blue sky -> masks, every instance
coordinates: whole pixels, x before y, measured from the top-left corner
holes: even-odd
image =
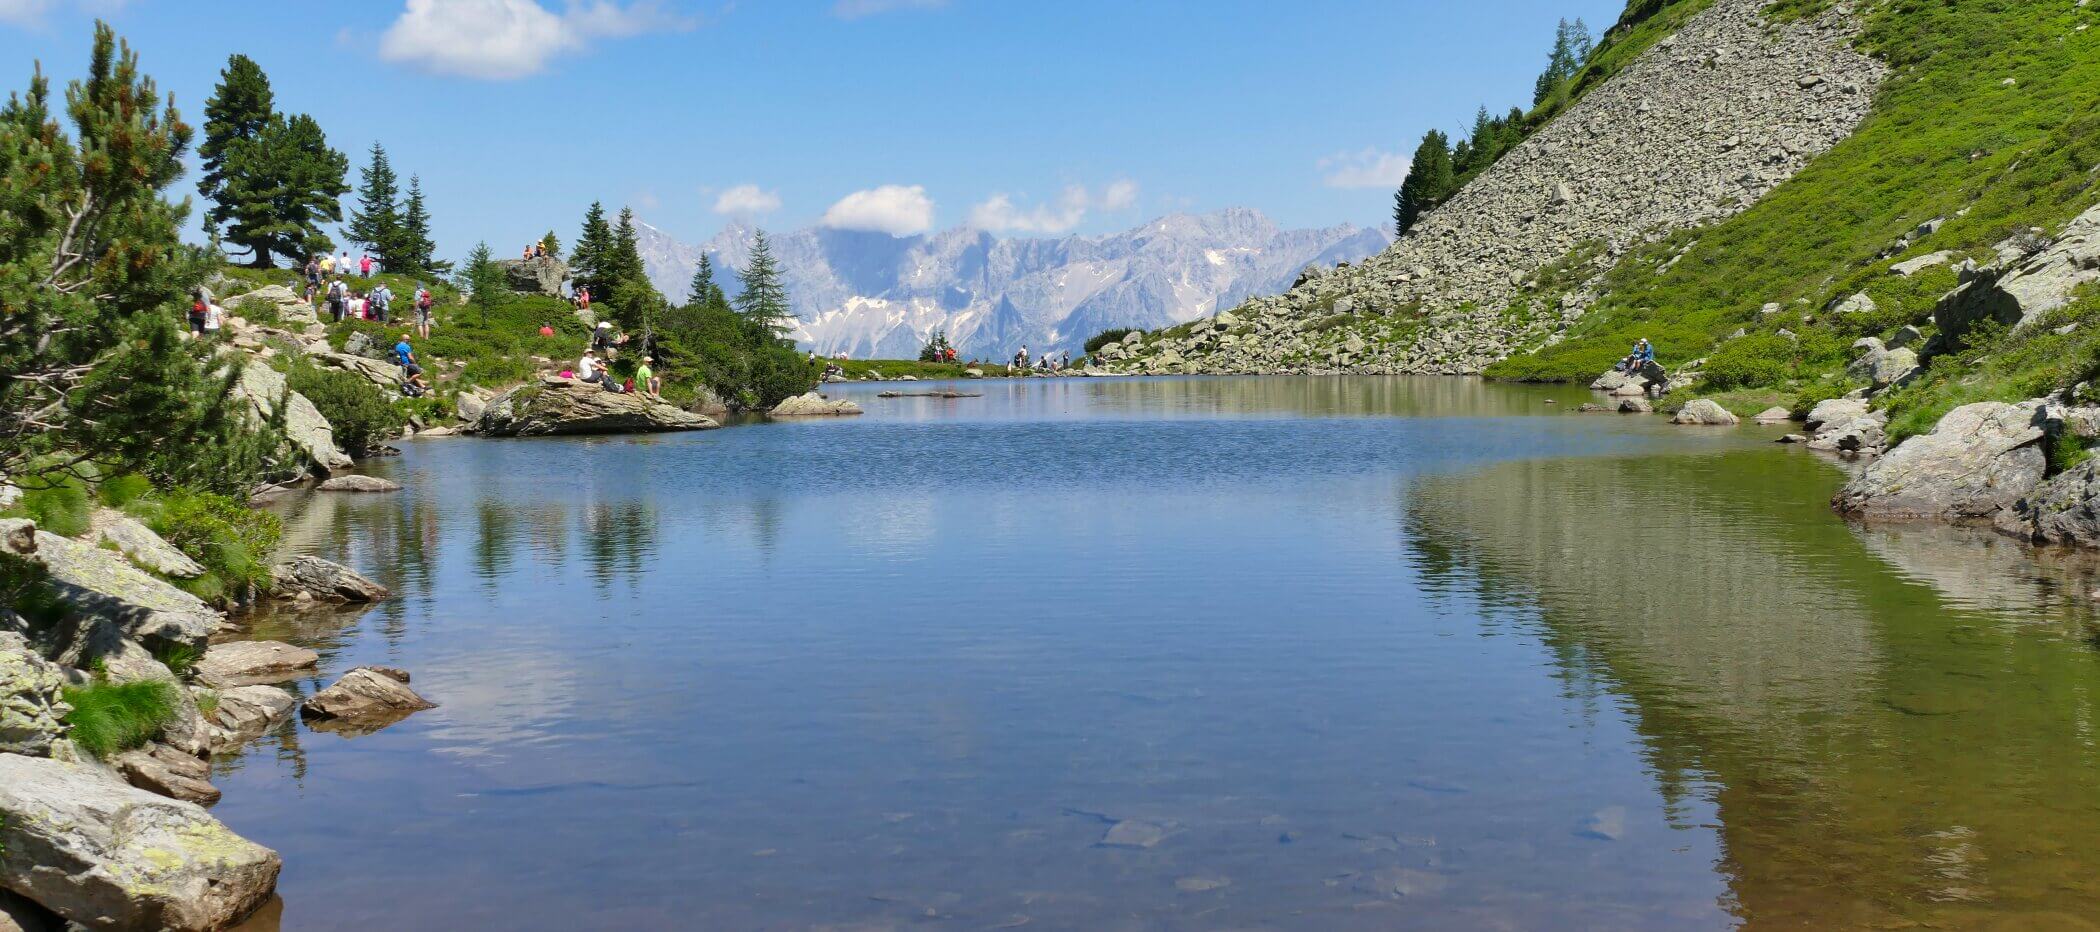
[[[820,223],[901,233],[971,223],[1009,235],[1116,231],[1168,212],[1254,206],[1287,226],[1383,222],[1399,168],[1425,128],[1464,128],[1478,105],[1526,104],[1559,17],[1583,16],[1597,30],[1614,20],[1624,0],[1339,0],[1182,2],[970,0],[381,0],[261,4],[166,0],[0,0],[0,58],[22,73],[0,76],[8,89],[25,87],[30,58],[61,80],[84,68],[92,18],[109,18],[194,124],[229,53],[248,53],[270,74],[280,109],[313,114],[356,166],[376,138],[403,174],[420,173],[433,208],[441,254],[457,257],[482,238],[503,252],[553,227],[567,243],[589,201],[633,205],[641,217],[686,240],[705,239],[735,215],[778,230]]]

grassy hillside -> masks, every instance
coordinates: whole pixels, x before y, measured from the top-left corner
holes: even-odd
[[[1714,227],[1688,232],[1630,255],[1608,274],[1604,296],[1560,344],[1508,358],[1487,370],[1491,377],[1528,380],[1588,380],[1608,367],[1639,336],[1655,341],[1666,366],[1706,357],[1705,393],[1784,393],[1804,403],[1851,389],[1840,377],[1852,340],[1914,324],[1928,329],[1931,304],[1955,283],[1946,267],[1906,279],[1888,272],[1893,263],[1938,250],[1985,258],[1990,246],[2031,227],[2054,228],[2100,200],[2100,27],[2100,11],[2068,0],[1895,0],[1869,9],[1862,43],[1895,69],[1862,129],[1751,209]],[[2016,349],[2003,338],[1935,366],[1930,379],[1896,399],[1907,410],[1943,409],[1950,399],[2026,393],[2080,371],[2068,358],[2089,350],[2083,341],[2029,350],[2017,374],[1982,361]],[[1825,314],[1831,302],[1864,291],[1880,308],[1868,314]],[[1827,5],[1823,0],[1788,0],[1774,7],[1775,16],[1808,15]],[[1944,218],[1946,223],[1893,256],[1882,254],[1927,221]],[[1759,314],[1768,302],[1783,306],[1777,314]]]

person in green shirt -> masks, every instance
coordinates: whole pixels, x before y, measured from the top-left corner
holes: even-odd
[[[642,390],[653,396],[660,395],[661,384],[657,379],[648,359],[644,357],[641,361],[637,370],[635,380],[637,386]]]

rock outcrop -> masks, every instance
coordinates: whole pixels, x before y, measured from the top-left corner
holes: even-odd
[[[863,411],[856,403],[845,400],[830,400],[816,392],[810,392],[791,397],[776,405],[768,414],[772,417],[826,417],[859,415]]]
[[[508,437],[684,431],[718,428],[717,421],[661,402],[644,394],[611,392],[595,385],[558,377],[551,377],[507,391],[489,402],[473,429],[486,436]]]
[[[1856,517],[1883,518],[1992,519],[2034,490],[2043,480],[2047,461],[2041,445],[2046,433],[2047,414],[2041,401],[2016,404],[1990,402],[1967,405],[1949,412],[1929,434],[1909,439],[1867,467],[1838,493],[1834,502],[1840,512]]]
[[[506,285],[516,293],[562,297],[562,288],[569,275],[568,267],[561,259],[549,256],[539,258],[498,260],[494,263],[503,271]]]
[[[320,656],[312,650],[276,641],[232,641],[212,644],[194,666],[194,673],[198,682],[208,686],[221,688],[283,682],[313,672]]]
[[[302,299],[298,293],[283,285],[271,285],[225,299],[222,307],[244,317],[274,317],[281,322],[290,325],[318,323],[318,316],[312,305]]]
[[[62,697],[66,679],[62,670],[34,651],[24,637],[14,633],[0,632],[0,753],[45,757],[67,730],[62,718],[71,710]]]
[[[1471,373],[1523,346],[1536,345],[1582,315],[1592,297],[1581,287],[1527,317],[1507,314],[1542,268],[1575,256],[1583,244],[1602,244],[1584,268],[1600,271],[1638,245],[1734,215],[1747,208],[1848,135],[1865,119],[1888,67],[1852,47],[1859,24],[1848,6],[1837,5],[1810,19],[1774,22],[1765,16],[1766,0],[1718,0],[1514,149],[1425,218],[1387,251],[1353,267],[1311,271],[1287,294],[1253,301],[1217,318],[1169,330],[1101,356],[1112,369],[1137,373],[1346,371],[1372,373]]]
[[[351,735],[367,734],[397,722],[415,712],[436,707],[409,687],[409,676],[405,671],[387,667],[365,666],[352,669],[336,683],[317,693],[300,706],[302,715],[315,728]]]
[[[1997,516],[1994,524],[2001,531],[2035,543],[2065,546],[2100,547],[2100,461],[2089,460],[2048,479]]]
[[[115,548],[142,568],[171,578],[186,579],[201,576],[205,569],[194,560],[131,517],[113,509],[101,508],[94,512],[87,538],[90,543],[106,544]]]
[[[259,359],[250,359],[244,364],[235,392],[246,400],[258,421],[266,421],[274,415],[280,402],[284,407],[283,430],[288,440],[302,452],[316,470],[325,474],[352,466],[352,459],[337,446],[331,426],[305,396],[288,390],[284,376]]]
[[[302,597],[318,601],[338,603],[359,603],[379,601],[389,596],[389,590],[356,572],[331,561],[307,555],[298,555],[273,567],[273,594],[280,598],[296,599]]]
[[[27,528],[33,536],[33,550],[23,556],[45,567],[49,586],[69,609],[67,617],[31,633],[31,640],[45,656],[74,667],[84,667],[97,657],[120,649],[119,640],[135,641],[152,651],[180,647],[200,650],[223,622],[223,615],[202,600],[140,570],[112,551],[38,530],[25,519],[0,519],[0,536],[15,536]]]
[[[71,921],[95,929],[142,930],[217,930],[229,927],[261,905],[273,891],[282,864],[276,853],[239,837],[195,804],[170,799],[110,780],[96,770],[49,759],[0,754],[0,885]]]
[[[2054,241],[2030,254],[2020,238],[2001,248],[2001,259],[1987,266],[1966,265],[1961,271],[1961,285],[1939,302],[1932,313],[1939,330],[1939,348],[1951,348],[1976,324],[1987,319],[2016,328],[2032,323],[2045,314],[2068,305],[2079,289],[2100,281],[2100,207],[2096,207],[2071,221]]]

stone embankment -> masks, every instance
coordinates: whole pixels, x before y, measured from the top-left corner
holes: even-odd
[[[1598,274],[1634,247],[1741,212],[1857,129],[1889,69],[1852,47],[1859,22],[1843,4],[1807,21],[1775,22],[1764,15],[1769,0],[1718,0],[1513,150],[1384,252],[1354,267],[1309,268],[1298,285],[1283,295],[1255,299],[1226,314],[1105,348],[1099,363],[1126,373],[1472,373],[1518,349],[1538,345],[1581,316],[1593,297],[1579,286],[1543,307],[1525,307],[1543,297],[1533,291],[1542,268],[1578,257],[1578,278]]]
[[[234,640],[235,626],[223,613],[167,581],[200,572],[194,561],[144,526],[115,512],[97,515],[79,540],[45,532],[26,519],[0,519],[0,549],[15,575],[40,577],[36,610],[0,604],[0,929],[219,930],[235,924],[271,896],[281,864],[277,853],[238,836],[202,808],[218,801],[208,757],[236,750],[289,718],[298,700],[279,683],[316,676],[320,657],[311,650],[279,642]],[[376,686],[369,668],[358,668],[308,701],[307,716],[327,719],[323,730],[362,735],[431,705],[407,687],[407,674],[390,670]],[[165,684],[167,717],[143,743],[95,752],[74,738],[74,700],[87,704],[92,691],[155,681]],[[338,564],[302,555],[275,567],[272,592],[294,602],[361,602],[386,597],[386,589]]]

